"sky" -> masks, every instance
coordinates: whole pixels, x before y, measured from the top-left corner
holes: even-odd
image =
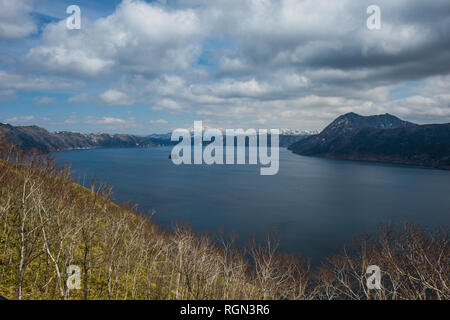
[[[450,0],[357,0],[208,0],[124,1],[62,0],[0,0],[0,122],[16,125],[38,125],[53,131],[101,132],[143,134],[168,132],[176,128],[190,128],[195,120],[202,120],[206,126],[221,128],[284,128],[320,130],[339,115],[349,112],[365,115],[389,113],[416,123],[450,123]],[[81,29],[68,29],[66,7],[77,4],[81,11]],[[380,29],[369,29],[367,25],[369,4],[380,7]]]

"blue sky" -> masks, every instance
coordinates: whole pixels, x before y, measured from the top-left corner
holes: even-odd
[[[377,1],[381,11],[381,30],[369,30],[366,25],[368,1],[284,0],[223,1],[177,0],[147,2],[135,0],[113,1],[0,0],[0,112],[0,121],[18,125],[40,125],[52,131],[63,130],[86,132],[119,132],[141,134],[170,131],[175,128],[192,126],[194,120],[202,120],[206,125],[222,128],[276,128],[321,129],[340,114],[353,111],[365,115],[389,112],[407,120],[423,123],[437,123],[450,122],[450,44],[450,5],[448,1]],[[77,4],[81,10],[81,30],[68,30],[66,26],[66,7]]]

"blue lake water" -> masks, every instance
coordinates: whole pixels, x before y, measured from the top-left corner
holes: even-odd
[[[176,221],[183,221],[197,231],[210,232],[222,230],[236,233],[242,243],[254,236],[261,240],[268,230],[276,230],[280,237],[280,249],[285,252],[298,253],[317,262],[327,255],[340,251],[344,242],[349,242],[357,235],[376,232],[380,222],[414,222],[427,227],[450,226],[450,171],[446,171],[407,166],[315,158],[298,156],[285,149],[280,149],[280,172],[273,176],[260,176],[260,165],[174,165],[168,157],[171,150],[170,146],[144,149],[103,149],[67,151],[58,154],[58,161],[70,163],[77,177],[98,178],[114,186],[114,201],[128,201],[138,205],[139,210],[149,211],[156,209],[155,219],[160,225],[171,226]]]

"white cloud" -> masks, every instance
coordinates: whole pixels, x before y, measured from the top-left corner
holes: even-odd
[[[182,111],[182,107],[175,101],[170,99],[163,99],[159,101],[158,101],[155,106],[152,107],[152,110],[157,111],[163,110],[171,112],[177,112]]]
[[[26,61],[31,66],[42,68],[50,72],[91,76],[110,73],[114,71],[147,74],[157,74],[164,72],[188,68],[201,53],[201,40],[203,32],[198,16],[193,9],[179,10],[170,9],[156,4],[150,4],[143,1],[124,0],[112,15],[90,22],[85,18],[82,29],[74,31],[67,29],[65,21],[50,24],[44,29],[41,44],[31,49],[26,56]]]
[[[107,124],[121,124],[126,122],[125,120],[117,118],[109,117],[104,117],[101,121],[102,123]]]
[[[7,119],[4,121],[5,123],[20,124],[27,124],[35,119],[35,117],[31,115],[27,116],[22,116],[14,117]]]
[[[10,89],[2,89],[4,90],[0,90],[0,101],[4,102],[13,100],[17,98],[16,92],[14,90]]]
[[[80,87],[81,83],[76,81],[72,81],[56,77],[43,76],[29,75],[25,75],[14,73],[9,73],[0,69],[0,88],[4,88],[20,90],[24,90],[33,91],[37,90],[62,89],[74,89]]]
[[[0,0],[0,39],[16,39],[25,37],[37,31],[37,27],[35,22],[30,15],[32,8],[32,0]]]
[[[54,104],[56,103],[56,99],[51,97],[45,96],[39,96],[41,97],[37,97],[33,98],[33,103],[39,105],[49,105]]]
[[[408,96],[403,98],[386,101],[383,106],[386,110],[390,110],[400,116],[407,117],[412,120],[422,123],[435,122],[450,122],[450,75],[445,76],[438,76],[427,78],[421,83],[415,86],[408,91]]]
[[[127,94],[121,91],[113,89],[109,89],[101,94],[99,97],[102,102],[108,105],[129,105],[133,104],[133,103],[132,99],[127,96]]]
[[[150,123],[153,124],[168,124],[168,121],[164,119],[159,119],[157,120],[150,120]]]
[[[76,115],[72,114],[69,118],[64,121],[65,124],[74,124],[78,122]]]
[[[92,101],[93,100],[88,94],[84,93],[79,93],[81,94],[78,94],[69,98],[68,101],[68,102],[77,103],[87,103]]]
[[[84,122],[91,125],[102,126],[108,129],[119,129],[132,128],[136,126],[135,119],[133,118],[125,119],[113,117],[109,117],[107,116],[105,117],[98,118],[94,117],[89,117],[85,118]]]

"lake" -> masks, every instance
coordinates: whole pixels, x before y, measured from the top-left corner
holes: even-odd
[[[160,225],[170,227],[177,221],[181,221],[201,232],[223,231],[237,233],[242,244],[252,238],[262,239],[267,231],[276,230],[280,237],[280,248],[283,252],[298,253],[305,257],[311,257],[315,264],[329,254],[339,252],[344,242],[348,243],[357,235],[376,232],[380,222],[413,222],[428,227],[443,226],[448,228],[450,220],[450,172],[419,167],[305,157],[293,154],[286,149],[280,148],[280,172],[273,176],[260,176],[260,165],[174,165],[168,157],[171,151],[171,146],[143,149],[99,149],[66,151],[58,154],[58,161],[70,163],[77,177],[98,178],[114,187],[114,200],[118,202],[125,201],[137,204],[139,210],[147,211],[156,210],[154,218]]]

